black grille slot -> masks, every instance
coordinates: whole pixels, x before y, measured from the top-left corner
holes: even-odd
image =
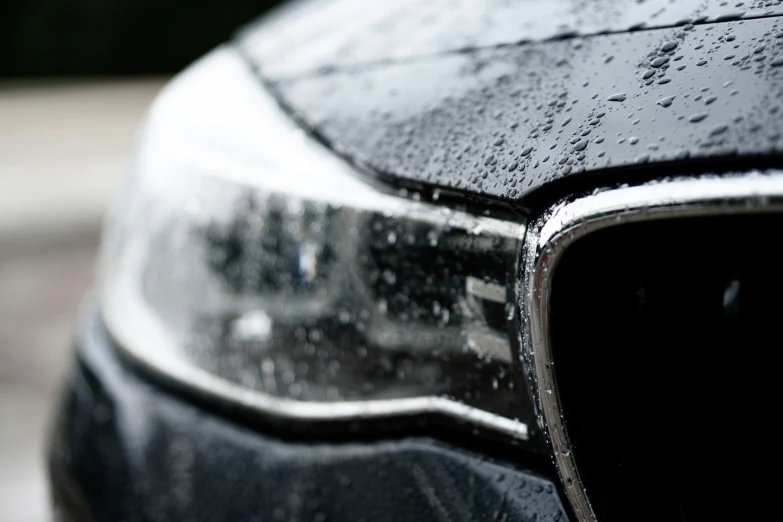
[[[551,298],[551,336],[553,355],[566,425],[582,480],[599,522],[637,522],[768,521],[781,519],[777,501],[780,490],[781,436],[778,428],[783,375],[779,362],[783,344],[783,220],[780,215],[747,215],[673,219],[621,225],[598,231],[576,241],[565,253],[554,275]]]

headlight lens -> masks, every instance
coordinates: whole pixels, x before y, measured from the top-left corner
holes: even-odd
[[[416,200],[415,194],[392,194],[359,179],[354,169],[304,134],[262,89],[233,51],[221,49],[171,84],[154,106],[129,179],[106,233],[102,270],[102,312],[108,328],[122,352],[149,368],[197,390],[281,419],[334,420],[440,412],[526,440],[529,403],[519,367],[515,288],[524,224],[450,209]]]

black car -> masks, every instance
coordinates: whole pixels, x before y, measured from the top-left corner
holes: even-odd
[[[779,1],[570,0],[385,2],[307,0],[286,4],[192,66],[168,86],[151,109],[127,181],[106,228],[97,290],[83,314],[76,357],[51,438],[49,461],[56,516],[62,521],[559,521],[779,521],[778,380],[783,287],[780,232],[783,228],[783,4]]]

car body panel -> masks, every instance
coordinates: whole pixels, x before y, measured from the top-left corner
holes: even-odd
[[[268,77],[277,79],[371,63],[407,60],[444,53],[463,52],[480,48],[513,45],[526,42],[667,27],[770,16],[783,14],[783,6],[767,2],[744,2],[737,5],[720,0],[484,0],[479,2],[471,0],[392,0],[381,2],[368,2],[364,0],[307,0],[289,3],[259,21],[247,34],[249,46]]]
[[[324,521],[461,520],[555,521],[568,519],[553,481],[511,462],[494,460],[429,438],[413,437],[395,440],[336,443],[285,441],[234,422],[214,412],[186,402],[135,375],[110,349],[110,342],[95,309],[86,315],[79,339],[79,359],[67,383],[52,439],[49,461],[58,520],[113,520],[162,521],[255,520]]]
[[[388,180],[405,185],[445,189],[484,198],[523,202],[527,196],[555,182],[581,180],[592,174],[609,174],[619,181],[633,178],[616,172],[650,173],[649,165],[657,164],[655,175],[675,173],[684,164],[697,171],[699,162],[711,162],[710,169],[739,159],[779,157],[783,124],[780,112],[783,95],[783,17],[684,26],[473,50],[325,72],[281,80],[265,76],[264,67],[245,40],[238,41],[246,58],[256,64],[263,80],[301,123],[351,161]]]

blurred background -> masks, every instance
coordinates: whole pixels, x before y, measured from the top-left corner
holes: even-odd
[[[71,357],[70,340],[80,305],[90,287],[103,214],[121,180],[138,126],[150,102],[169,77],[220,43],[230,39],[235,30],[272,7],[275,2],[240,0],[192,0],[187,3],[173,0],[4,0],[0,16],[0,464],[0,522],[51,521],[44,457],[46,432],[56,396]]]

